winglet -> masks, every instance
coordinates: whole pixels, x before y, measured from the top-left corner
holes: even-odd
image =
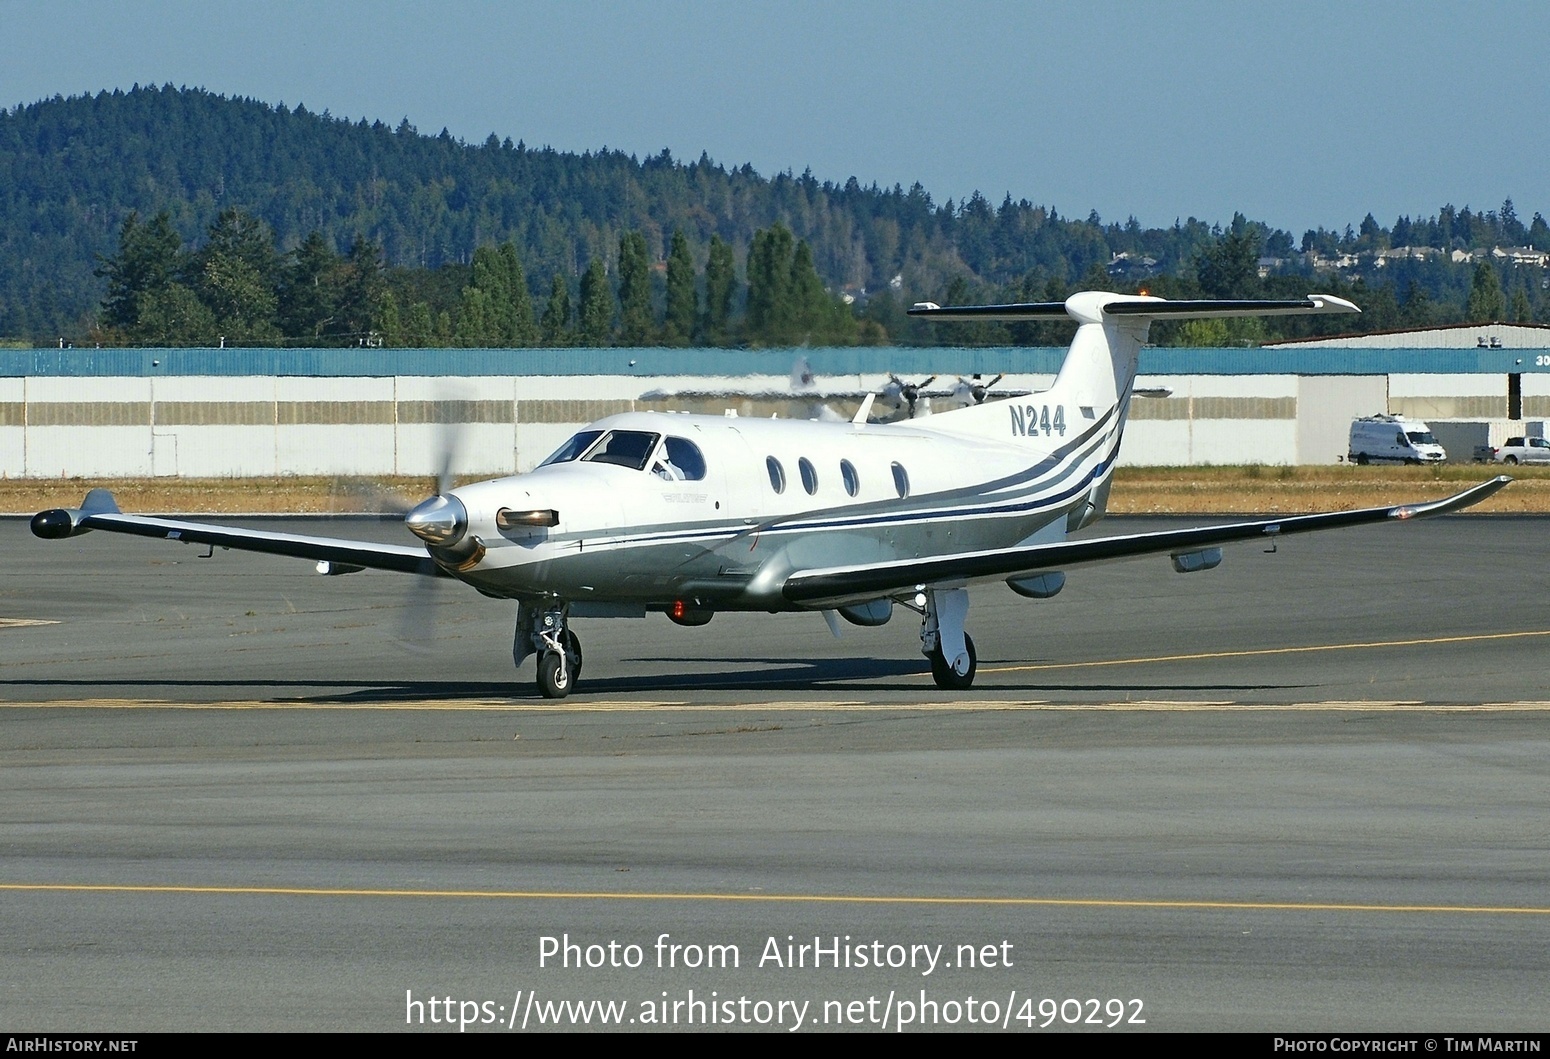
[[[80,509],[85,515],[120,513],[120,509],[112,492],[102,488],[94,488],[89,491],[84,499]]]

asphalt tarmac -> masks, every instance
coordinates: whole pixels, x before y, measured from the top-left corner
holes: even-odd
[[[575,622],[587,656],[577,695],[556,706],[510,665],[511,606],[450,586],[373,573],[321,579],[306,563],[95,534],[59,543],[33,540],[20,520],[0,521],[0,1020],[7,1030],[318,1029],[532,1030],[615,1019],[624,1027],[880,1028],[1500,1032],[1545,1030],[1543,987],[1550,964],[1550,612],[1550,520],[1488,517],[1351,530],[1229,550],[1220,570],[1179,576],[1164,558],[1072,572],[1059,598],[1029,602],[995,585],[975,591],[968,624],[981,656],[976,687],[956,698],[931,685],[911,615],[834,640],[818,616],[723,615],[699,630],[665,620]],[[304,531],[376,537],[401,528],[347,521]]]

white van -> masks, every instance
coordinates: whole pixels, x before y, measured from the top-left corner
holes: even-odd
[[[1351,425],[1348,460],[1359,465],[1373,463],[1440,464],[1447,460],[1446,451],[1436,440],[1426,423],[1397,416],[1376,415],[1355,420]]]

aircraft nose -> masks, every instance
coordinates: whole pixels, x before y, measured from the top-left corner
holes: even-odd
[[[454,495],[438,495],[419,504],[405,516],[405,525],[418,537],[430,544],[444,548],[455,544],[466,534],[468,519],[465,507]]]

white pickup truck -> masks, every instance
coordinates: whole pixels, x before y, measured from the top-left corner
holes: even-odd
[[[1544,438],[1522,437],[1511,437],[1500,448],[1487,445],[1475,447],[1473,456],[1474,462],[1488,462],[1512,465],[1538,463],[1550,463],[1550,441]]]

